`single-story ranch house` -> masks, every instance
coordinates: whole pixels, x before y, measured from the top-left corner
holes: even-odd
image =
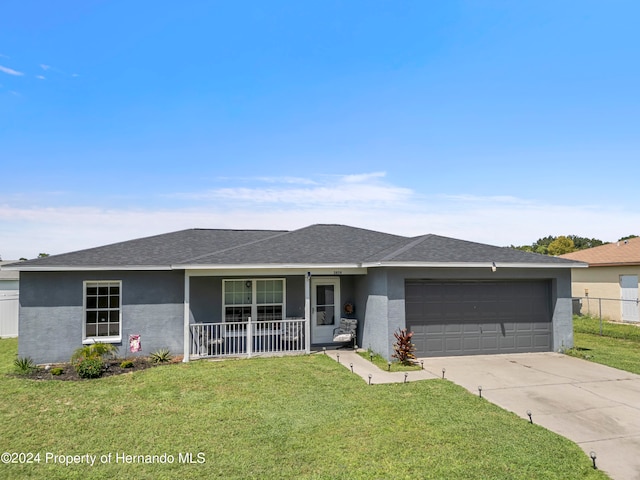
[[[118,344],[121,356],[145,355],[164,347],[188,361],[193,358],[304,352],[330,344],[342,317],[358,319],[356,344],[391,359],[394,331],[406,327],[413,332],[418,356],[435,356],[553,351],[572,346],[571,268],[584,265],[574,261],[428,234],[411,238],[341,225],[318,224],[292,231],[191,229],[23,262],[10,267],[20,271],[19,355],[44,363],[67,361],[80,345],[100,341]]]
[[[580,314],[601,316],[610,320],[628,322],[640,322],[640,307],[639,303],[640,291],[639,285],[640,267],[640,237],[637,237],[570,253],[560,257],[585,263],[590,267],[586,269],[573,269],[572,274],[572,296],[580,298]]]

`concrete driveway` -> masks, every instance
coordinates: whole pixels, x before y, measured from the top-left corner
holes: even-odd
[[[434,376],[442,377],[442,369],[446,368],[445,377],[477,395],[478,386],[482,386],[482,397],[528,420],[527,410],[532,411],[532,421],[574,441],[587,453],[594,451],[597,456],[597,466],[609,474],[612,478],[621,480],[640,479],[640,376],[601,365],[556,353],[526,354],[423,358],[425,370]]]

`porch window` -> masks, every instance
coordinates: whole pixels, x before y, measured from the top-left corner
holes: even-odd
[[[100,341],[119,341],[121,337],[121,281],[95,281],[95,282],[84,282],[84,340],[91,340],[97,339]]]
[[[284,279],[246,279],[242,280],[224,280],[223,284],[224,310],[223,314],[225,322],[246,322],[250,316],[255,321],[275,321],[284,319],[285,290]]]

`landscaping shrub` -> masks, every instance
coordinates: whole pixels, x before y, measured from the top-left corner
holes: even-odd
[[[86,345],[77,349],[73,354],[71,358],[71,363],[74,364],[82,359],[98,357],[96,358],[102,358],[108,355],[114,355],[117,351],[117,347],[112,344],[98,342],[93,344]]]
[[[123,368],[133,368],[134,366],[134,364],[132,360],[125,359],[120,363],[120,367]]]
[[[55,376],[57,376],[61,375],[64,371],[65,370],[61,367],[54,367],[50,369],[50,373]]]
[[[396,332],[394,334],[396,341],[393,346],[394,352],[391,358],[396,358],[402,365],[412,365],[415,358],[415,346],[411,340],[414,332],[410,332],[406,329],[400,329]]]
[[[37,368],[33,360],[29,357],[19,357],[14,360],[14,365],[18,374],[25,375],[30,373]]]
[[[103,360],[101,358],[93,356],[95,357],[79,359],[74,366],[78,375],[82,378],[96,378],[101,376],[104,366]]]
[[[172,356],[171,355],[169,349],[164,348],[166,349],[160,349],[150,354],[150,358],[152,362],[157,364],[160,363],[166,363],[170,361]]]

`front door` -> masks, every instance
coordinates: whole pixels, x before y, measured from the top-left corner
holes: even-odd
[[[340,311],[340,281],[338,277],[315,277],[311,279],[311,342],[314,344],[331,343],[333,339],[333,330],[338,327]]]
[[[640,320],[639,316],[638,297],[638,275],[621,275],[620,279],[622,306],[622,321],[638,322]]]

